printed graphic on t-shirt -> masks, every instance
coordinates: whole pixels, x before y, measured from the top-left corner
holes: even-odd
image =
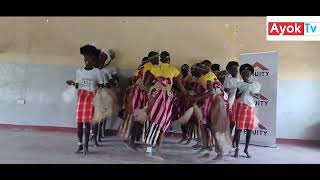
[[[81,86],[84,87],[91,87],[92,81],[91,79],[82,79],[81,82]]]

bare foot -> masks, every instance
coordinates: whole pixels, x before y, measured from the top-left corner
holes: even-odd
[[[185,141],[187,139],[185,138],[181,139],[178,143],[179,144]]]
[[[74,152],[76,153],[80,153],[83,149],[83,145],[79,145],[77,151]]]
[[[201,148],[199,151],[198,149],[198,153],[202,153],[208,150],[206,147],[201,147]]]
[[[220,154],[219,154],[212,160],[224,160],[223,156]]]
[[[200,147],[201,149],[201,145],[197,144],[195,145],[194,145],[191,147],[195,150],[199,149]]]
[[[151,158],[159,160],[162,160],[160,161],[165,160],[159,155],[155,155],[157,156],[151,156]]]
[[[185,145],[189,145],[190,144],[192,139],[190,137],[185,144]]]
[[[234,151],[233,150],[229,150],[227,154],[227,155],[231,155]]]
[[[236,149],[235,152],[234,157],[237,158],[239,157],[239,149]]]
[[[150,158],[160,160],[165,160],[159,155],[155,155],[155,156],[151,154],[153,153],[146,153],[146,156]]]
[[[135,144],[131,143],[125,143],[125,144],[129,150],[130,149],[132,151],[137,152],[137,148],[136,148]]]
[[[203,159],[211,157],[210,156],[210,154],[208,153],[206,153],[201,156],[198,157],[202,159]]]
[[[244,152],[247,156],[247,158],[251,158],[251,155],[247,152],[249,151],[244,151]]]
[[[85,146],[84,148],[83,155],[86,156],[87,155],[89,151],[88,152],[88,147]]]

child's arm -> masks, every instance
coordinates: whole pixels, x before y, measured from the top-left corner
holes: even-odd
[[[72,80],[67,80],[66,82],[68,85],[75,86],[76,83]]]
[[[76,73],[76,81],[74,83],[76,89],[80,88],[79,87],[79,85],[80,79],[81,79],[79,70],[77,70]]]
[[[260,99],[260,94],[261,96],[260,92],[261,88],[261,84],[258,82],[252,82],[254,83],[250,84],[250,95],[257,99]]]
[[[102,72],[100,70],[96,71],[98,72],[97,75],[97,85],[99,88],[103,88],[104,81],[104,77]]]

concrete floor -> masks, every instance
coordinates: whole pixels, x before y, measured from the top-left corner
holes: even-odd
[[[81,154],[73,154],[77,147],[76,140],[76,135],[71,133],[45,132],[14,130],[10,130],[0,130],[0,141],[1,147],[0,152],[0,163],[30,163],[53,164],[57,163],[68,164],[84,164],[88,163],[99,164],[143,164],[153,164],[157,163],[174,164],[203,164],[201,163],[212,164],[220,163],[229,164],[277,164],[279,163],[284,164],[301,163],[320,164],[320,147],[305,147],[294,145],[279,144],[277,148],[273,148],[250,146],[250,151],[253,158],[249,159],[240,156],[237,160],[231,156],[227,156],[223,162],[211,160],[216,154],[212,151],[210,158],[206,159],[197,158],[201,155],[191,148],[194,143],[187,145],[176,145],[177,139],[167,138],[163,146],[163,156],[166,160],[160,161],[146,157],[142,149],[138,152],[132,152],[122,143],[116,138],[104,138],[103,147],[89,147],[90,154],[85,157]],[[243,146],[241,146],[241,150],[243,150]],[[243,155],[242,151],[239,155]]]

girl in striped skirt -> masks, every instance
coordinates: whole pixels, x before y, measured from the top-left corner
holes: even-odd
[[[226,114],[225,105],[224,99],[223,99],[220,87],[221,85],[219,81],[217,81],[216,76],[209,70],[200,63],[197,67],[198,75],[202,75],[199,79],[198,95],[192,98],[193,100],[197,102],[201,109],[202,117],[198,116],[196,117],[201,118],[199,124],[201,124],[201,128],[199,130],[203,133],[200,133],[203,147],[203,149],[208,149],[208,136],[210,132],[214,140],[215,144],[215,150],[217,154],[216,159],[222,159],[224,154],[229,152],[231,149],[231,143],[229,135],[229,121]]]
[[[163,140],[165,134],[170,124],[172,118],[173,96],[172,89],[172,85],[175,83],[182,93],[183,95],[187,96],[188,94],[182,84],[182,76],[179,70],[173,66],[170,65],[170,56],[168,52],[165,51],[160,54],[162,64],[161,64],[154,68],[150,72],[151,74],[146,81],[145,84],[147,88],[151,86],[150,93],[148,104],[147,112],[149,120],[145,121],[144,132],[144,142],[148,145],[147,150],[148,155],[152,157],[152,146],[157,145],[157,151],[159,156],[155,156],[156,158],[163,159],[160,155],[160,146]]]
[[[260,89],[261,87],[259,83],[257,82],[252,81],[251,76],[254,72],[254,68],[249,64],[244,64],[240,66],[240,73],[243,80],[243,82],[239,82],[237,86],[238,90],[237,93],[240,97],[238,99],[239,104],[237,112],[236,125],[235,142],[236,140],[236,148],[234,156],[235,157],[237,158],[239,153],[239,149],[238,147],[240,139],[240,135],[242,130],[246,130],[246,139],[244,153],[246,154],[247,158],[251,157],[248,151],[248,149],[251,137],[251,133],[255,126],[254,111],[255,103],[254,98],[259,95]]]
[[[80,52],[84,57],[85,67],[77,70],[76,75],[76,79],[75,86],[77,90],[77,97],[76,116],[78,136],[78,150],[75,152],[78,153],[84,149],[85,156],[88,152],[88,146],[90,131],[90,123],[92,120],[94,112],[94,107],[93,105],[94,97],[98,86],[100,89],[103,85],[103,78],[99,69],[94,67],[95,61],[99,55],[100,51],[98,51],[94,46],[87,45],[80,48]],[[83,147],[82,141],[83,133],[83,125],[85,125],[85,142]]]
[[[133,121],[133,114],[134,110],[144,108],[147,104],[148,97],[144,89],[144,82],[149,73],[151,69],[159,63],[158,54],[155,52],[150,52],[147,58],[149,62],[147,62],[146,58],[143,58],[142,63],[143,65],[139,67],[137,71],[134,74],[133,85],[126,90],[124,100],[124,106],[123,106],[125,114],[124,118],[120,125],[119,130],[119,136],[125,140],[129,140],[128,147],[134,150],[136,150],[135,140],[139,140],[142,134],[142,129],[144,125],[139,122]]]
[[[202,118],[200,123],[201,141],[201,146],[202,144],[201,151],[202,151],[206,150],[210,148],[209,144],[210,140],[209,130],[209,125],[208,123],[209,119],[210,107],[212,102],[216,95],[216,94],[212,93],[213,91],[213,82],[217,79],[213,72],[209,70],[201,76],[198,80],[197,94],[198,96],[204,94],[206,95],[204,97],[200,99],[199,97],[198,102],[198,104],[201,110],[202,114]],[[199,64],[198,67],[201,68],[206,68]]]
[[[197,74],[199,77],[197,81],[197,88],[196,92],[197,96],[205,95],[201,98],[195,98],[193,99],[197,99],[197,103],[201,110],[202,114],[202,119],[198,123],[200,126],[199,133],[198,137],[200,138],[201,142],[201,149],[200,151],[210,150],[210,146],[214,145],[212,144],[214,143],[209,143],[213,140],[210,137],[209,125],[208,124],[211,104],[216,95],[214,92],[213,85],[214,82],[217,81],[217,77],[215,75],[206,65],[202,63],[203,64],[197,64],[196,67],[198,74]]]

